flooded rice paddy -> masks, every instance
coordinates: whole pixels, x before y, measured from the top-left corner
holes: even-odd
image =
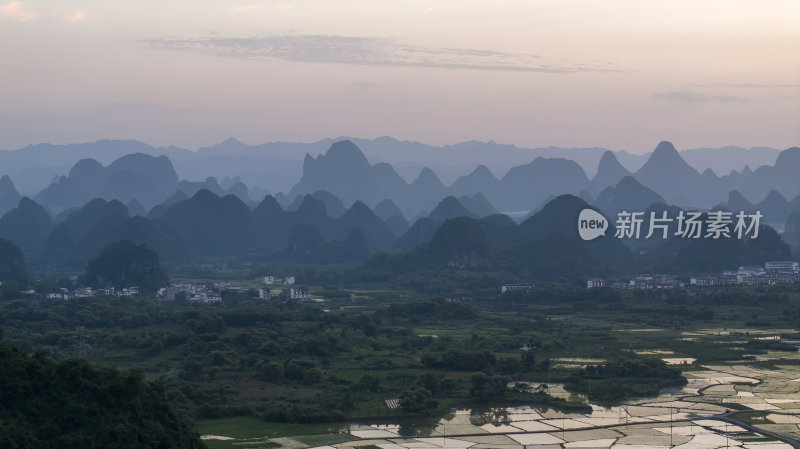
[[[608,408],[592,406],[592,413],[563,413],[558,411],[525,407],[513,407],[482,410],[454,410],[432,426],[418,427],[407,424],[350,424],[343,427],[339,438],[335,435],[329,436],[327,445],[313,445],[302,442],[308,438],[276,438],[268,442],[291,448],[315,447],[321,449],[368,447],[386,449],[425,449],[446,448],[469,449],[520,449],[524,448],[545,449],[615,448],[622,449],[716,449],[729,448],[752,449],[790,449],[796,446],[772,436],[770,432],[796,440],[800,439],[800,368],[796,365],[778,366],[772,369],[741,365],[704,365],[701,370],[686,372],[688,384],[683,387],[664,391],[656,398],[632,400],[621,406]],[[549,392],[555,396],[566,397],[570,394],[558,385],[550,385]],[[235,443],[239,447],[248,447],[246,441]]]

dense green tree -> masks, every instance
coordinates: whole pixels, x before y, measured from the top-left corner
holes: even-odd
[[[425,412],[434,409],[438,406],[438,402],[434,400],[431,391],[421,387],[417,387],[403,392],[400,397],[400,407],[404,412],[415,413]]]
[[[470,379],[471,383],[470,392],[469,390],[470,397],[478,401],[489,401],[495,399],[500,399],[506,390],[506,386],[508,382],[507,378],[499,376],[491,376],[481,373],[477,373],[472,375]]]
[[[31,357],[14,348],[5,347],[0,340],[0,446],[16,448],[39,448],[43,449],[71,447],[96,448],[199,448],[206,447],[183,421],[173,412],[160,386],[145,382],[141,371],[123,372],[117,369],[97,367],[83,360],[72,359],[57,363],[46,357],[42,351]]]
[[[590,400],[607,404],[615,404],[620,402],[628,395],[633,396],[640,395],[656,395],[662,388],[685,385],[687,381],[681,374],[681,368],[677,366],[670,366],[660,359],[621,359],[610,361],[604,364],[596,366],[590,365],[583,369],[575,371],[569,376],[566,386],[568,390],[586,394]]]

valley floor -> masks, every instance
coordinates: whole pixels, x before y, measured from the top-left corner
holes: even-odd
[[[270,447],[302,448],[315,446],[321,449],[377,447],[384,449],[487,448],[520,449],[524,448],[551,449],[606,448],[633,449],[715,449],[719,448],[778,449],[797,447],[800,439],[800,368],[796,363],[800,358],[788,359],[782,356],[774,368],[743,364],[703,365],[702,369],[685,373],[689,383],[682,388],[666,390],[656,398],[628,401],[620,406],[607,408],[593,405],[591,413],[563,413],[558,411],[525,407],[498,408],[487,410],[453,410],[430,427],[408,428],[399,423],[367,424],[343,424],[336,433],[269,438],[238,438],[222,435],[204,435],[211,447],[234,447],[247,448]],[[549,394],[567,398],[571,394],[555,383],[549,387]],[[199,425],[200,431],[211,423]],[[237,429],[230,429],[232,435],[238,434]]]

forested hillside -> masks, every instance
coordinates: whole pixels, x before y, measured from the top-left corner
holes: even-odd
[[[145,382],[142,371],[124,372],[114,368],[98,367],[80,359],[70,359],[57,363],[50,359],[41,351],[29,356],[15,348],[7,347],[0,340],[0,447],[45,449],[52,448],[201,448],[206,447],[183,421],[171,409],[160,386]]]

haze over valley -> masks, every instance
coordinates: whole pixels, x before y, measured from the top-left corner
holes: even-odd
[[[0,448],[227,449],[800,449],[800,3],[796,0],[743,1],[511,0],[174,0],[102,1],[0,0]]]

